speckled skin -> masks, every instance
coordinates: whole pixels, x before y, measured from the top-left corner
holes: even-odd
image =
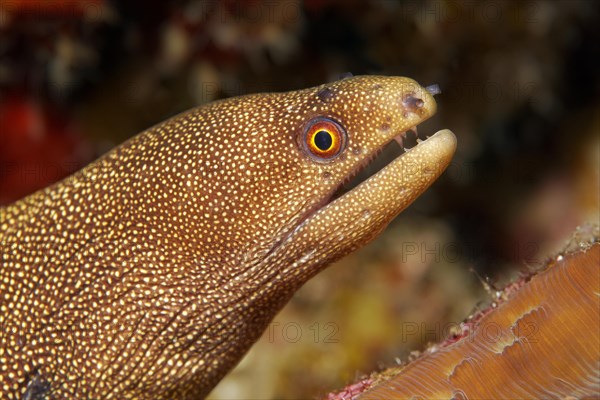
[[[400,157],[375,176],[333,202],[327,203],[334,190],[395,136],[435,113],[435,102],[429,94],[409,78],[356,77],[309,89],[289,93],[251,95],[217,102],[185,112],[134,137],[73,176],[0,210],[1,265],[0,270],[0,387],[2,398],[187,399],[202,398],[239,360],[297,288],[325,266],[369,241],[441,174],[455,150],[454,135],[442,131]],[[340,156],[326,163],[314,158],[300,145],[306,124],[319,115],[334,118],[347,132],[347,144]]]

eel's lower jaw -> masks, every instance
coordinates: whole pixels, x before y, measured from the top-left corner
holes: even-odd
[[[369,200],[373,193],[384,190],[390,194],[387,201],[395,202],[400,197],[409,197],[409,199],[404,199],[402,209],[411,203],[431,184],[439,177],[449,164],[456,149],[456,138],[450,130],[446,129],[441,130],[431,135],[425,135],[413,128],[399,134],[391,141],[400,144],[400,154],[366,178],[357,183],[351,181],[355,186],[341,194],[332,196],[317,212],[323,212],[329,208],[334,208],[341,204],[358,200],[359,207],[366,210],[370,209]],[[403,195],[399,197],[393,194],[394,190],[399,190]],[[382,203],[375,193],[375,203]]]

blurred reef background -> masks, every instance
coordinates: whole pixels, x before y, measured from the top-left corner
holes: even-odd
[[[424,85],[439,83],[438,114],[419,129],[453,129],[460,144],[453,165],[427,193],[393,222],[377,241],[326,270],[307,284],[277,318],[236,370],[213,391],[212,399],[314,398],[339,388],[362,375],[409,358],[411,353],[460,329],[460,321],[492,299],[494,290],[524,271],[542,265],[546,257],[561,249],[578,226],[588,229],[600,219],[600,2],[589,0],[525,1],[453,1],[333,0],[282,1],[0,0],[0,204],[7,204],[72,173],[136,133],[186,109],[221,98],[257,92],[295,90],[334,80],[344,73],[410,76]]]

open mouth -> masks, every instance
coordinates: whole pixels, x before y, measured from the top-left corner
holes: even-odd
[[[341,221],[356,220],[356,216],[366,215],[364,211],[369,210],[368,215],[379,214],[382,220],[391,219],[407,206],[438,177],[448,164],[456,147],[456,137],[448,130],[442,130],[430,135],[418,130],[416,125],[397,134],[386,144],[368,156],[348,174],[346,178],[330,194],[301,214],[288,229],[283,230],[274,244],[265,257],[269,256],[286,243],[299,232],[314,229],[321,233],[319,226],[315,221],[335,221],[339,225]],[[404,106],[408,111],[417,112],[424,106],[421,96],[406,95],[403,100]],[[433,96],[441,92],[436,84],[423,88]],[[414,175],[406,176],[405,168],[418,162],[419,171],[415,172],[411,166],[409,173]],[[386,196],[380,196],[381,184],[386,184]],[[421,118],[416,124],[423,122],[426,118]]]
[[[390,163],[433,135],[429,135],[417,129],[417,125],[398,134],[391,141],[376,152],[355,169],[334,192],[325,204],[329,204],[353,189],[363,182],[376,174]],[[422,99],[417,96],[407,96],[404,101],[407,108],[418,108],[422,107],[423,103]],[[432,97],[442,92],[438,84],[434,84],[424,88]]]
[[[363,162],[331,195],[305,212],[295,223],[291,229],[281,235],[279,239],[267,253],[266,258],[286,243],[299,231],[306,228],[312,221],[324,214],[328,215],[334,219],[347,219],[352,212],[352,204],[357,205],[350,198],[358,199],[359,203],[367,205],[372,210],[379,206],[384,208],[391,204],[391,209],[401,210],[401,205],[408,205],[444,170],[454,153],[456,145],[456,140],[452,132],[448,130],[442,130],[430,135],[420,133],[414,127],[406,131],[402,132]],[[396,177],[405,164],[418,161],[424,175],[410,184],[404,179],[394,179],[392,185],[406,189],[402,195],[384,200],[375,194],[376,186],[368,185],[373,182],[380,182],[391,176]],[[345,202],[349,207],[336,207],[335,205]],[[364,210],[363,206],[358,207]],[[427,184],[422,183],[427,180]],[[409,160],[405,161],[407,156]]]
[[[356,169],[355,173],[351,174],[337,189],[326,203],[330,203],[337,199],[360,184],[376,174],[393,160],[399,157],[433,135],[430,135],[418,130],[416,126],[399,134],[392,140],[375,153]]]

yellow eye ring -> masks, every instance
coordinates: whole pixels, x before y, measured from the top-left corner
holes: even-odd
[[[304,138],[303,142],[308,153],[315,159],[324,161],[332,159],[339,155],[345,146],[346,142],[346,133],[338,123],[333,120],[328,118],[320,117],[312,121],[305,130]]]

